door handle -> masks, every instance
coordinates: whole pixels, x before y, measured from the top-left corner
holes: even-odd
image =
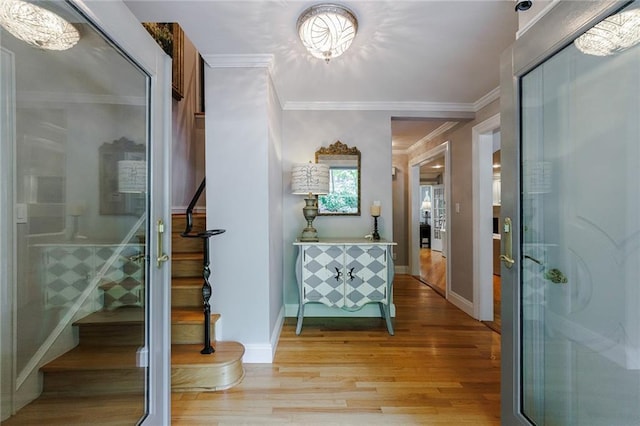
[[[157,224],[157,267],[160,268],[165,261],[166,263],[169,259],[169,256],[164,253],[163,247],[164,227],[164,223],[162,219],[158,219]]]
[[[500,254],[500,259],[505,265],[509,270],[515,262],[513,258],[512,245],[512,222],[510,218],[506,217],[503,224],[503,234],[502,238],[504,239],[504,254]]]

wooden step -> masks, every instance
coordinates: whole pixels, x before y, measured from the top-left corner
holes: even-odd
[[[197,252],[203,253],[203,239],[199,238],[187,238],[183,237],[178,233],[172,233],[172,253]]]
[[[44,375],[43,382],[43,393],[47,395],[64,395],[68,396],[79,395],[108,395],[128,393],[140,393],[144,392],[146,369],[137,366],[137,352],[140,346],[119,346],[105,347],[80,345],[45,365],[41,369]]]
[[[79,333],[80,343],[84,346],[103,346],[144,345],[144,309],[139,307],[122,307],[117,309],[95,312],[75,322],[73,325],[79,327]]]
[[[204,316],[202,307],[196,308],[173,308],[171,315],[171,340],[172,344],[204,344]],[[220,318],[220,314],[211,314],[211,327],[210,332],[212,341],[216,340],[214,330],[215,322]]]
[[[203,277],[203,256],[202,251],[198,253],[172,253],[172,277]]]
[[[172,391],[179,392],[219,391],[230,388],[241,382],[244,376],[244,369],[242,363],[242,358],[244,354],[244,346],[237,342],[214,342],[215,353],[206,355],[200,354],[201,345],[172,345],[172,364],[171,375]]]
[[[180,233],[185,230],[186,222],[186,213],[180,213],[178,214],[172,214],[172,232],[176,233]],[[192,231],[205,230],[206,228],[206,213],[194,213],[192,217],[193,221]]]
[[[189,277],[185,278],[172,278],[171,295],[171,303],[172,307],[197,307],[202,308],[203,302],[202,288],[204,281],[203,277]]]

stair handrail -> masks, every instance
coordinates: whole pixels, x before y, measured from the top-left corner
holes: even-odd
[[[191,200],[187,208],[186,213],[186,221],[185,230],[180,234],[184,237],[190,235],[193,225],[193,211],[201,195],[204,190],[206,181],[206,177],[204,177],[197,190]]]

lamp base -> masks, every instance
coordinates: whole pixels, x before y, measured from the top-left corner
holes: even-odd
[[[316,229],[312,225],[313,221],[317,215],[318,211],[317,205],[317,201],[316,197],[309,193],[309,197],[305,198],[305,205],[303,209],[303,215],[307,221],[307,225],[304,229],[301,235],[300,242],[319,242],[318,235]]]
[[[319,240],[317,232],[315,228],[311,227],[312,228],[306,227],[303,231],[299,240],[299,241],[304,242],[318,242]]]

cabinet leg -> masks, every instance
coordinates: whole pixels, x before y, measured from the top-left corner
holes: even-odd
[[[394,331],[390,315],[390,308],[389,306],[382,303],[379,304],[379,306],[381,311],[381,315],[384,319],[385,318],[388,331],[390,335],[394,335]]]
[[[296,331],[296,335],[299,335],[301,332],[304,314],[304,304],[301,303],[299,306],[297,322]]]

